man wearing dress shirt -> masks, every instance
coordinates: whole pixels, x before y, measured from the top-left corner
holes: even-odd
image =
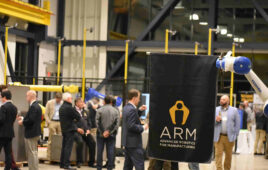
[[[51,144],[52,136],[55,135],[61,135],[61,131],[59,115],[59,110],[63,102],[62,99],[62,94],[60,93],[56,93],[55,95],[55,99],[49,100],[46,105],[45,115],[45,119],[48,127],[49,129],[48,147],[47,152],[47,156],[48,160],[51,160]]]
[[[240,127],[240,121],[239,114],[236,108],[229,106],[229,96],[225,95],[221,97],[220,101],[220,105],[216,109],[215,117],[216,117],[215,123],[214,138],[215,152],[215,156],[216,166],[217,170],[222,170],[222,163],[223,151],[225,154],[224,169],[226,170],[230,170],[231,168],[232,154],[233,147],[239,133]]]
[[[135,89],[131,89],[128,93],[128,97],[129,103],[124,107],[123,112],[123,121],[122,130],[123,132],[122,137],[122,141],[123,145],[125,148],[125,155],[124,170],[132,170],[134,165],[136,170],[144,170],[144,151],[142,145],[142,133],[143,131],[148,129],[148,125],[146,123],[143,127],[143,125],[141,125],[140,118],[142,111],[146,110],[146,106],[145,105],[141,106],[138,111],[137,107],[140,101],[140,91]]]

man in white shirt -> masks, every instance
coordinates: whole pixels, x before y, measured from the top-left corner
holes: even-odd
[[[56,93],[55,95],[55,99],[49,100],[46,105],[45,115],[45,119],[49,129],[48,147],[47,152],[47,156],[48,160],[51,160],[51,144],[52,136],[55,135],[61,135],[61,131],[59,114],[59,110],[63,102],[62,99],[62,94],[60,93]]]

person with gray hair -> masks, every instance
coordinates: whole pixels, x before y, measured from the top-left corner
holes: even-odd
[[[64,93],[63,95],[63,99],[64,101],[62,105],[59,110],[60,123],[62,131],[63,138],[62,143],[61,155],[60,160],[60,168],[71,170],[76,170],[76,169],[71,167],[69,159],[70,159],[72,149],[75,135],[76,131],[77,132],[83,135],[84,134],[84,130],[80,128],[77,127],[75,121],[80,121],[81,117],[77,111],[72,107],[72,95],[69,93]]]
[[[26,152],[28,156],[28,164],[29,170],[38,170],[38,162],[39,164],[38,157],[38,141],[40,137],[41,133],[41,124],[42,112],[41,108],[36,100],[36,96],[37,96],[36,92],[32,90],[29,90],[26,95],[26,98],[30,106],[29,110],[24,118],[22,116],[18,117],[18,123],[19,125],[23,125],[25,128],[25,142]]]

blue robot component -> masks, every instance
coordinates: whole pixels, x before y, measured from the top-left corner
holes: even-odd
[[[94,97],[101,98],[99,99],[104,99],[106,95],[103,94],[98,92],[93,88],[89,88],[87,93],[85,97],[85,100],[86,102]],[[122,103],[122,98],[118,97],[117,96],[116,102],[116,106],[119,107]]]
[[[264,105],[263,110],[266,116],[268,117],[268,89],[266,86],[254,72],[251,68],[251,62],[248,58],[244,57],[230,57],[232,53],[233,52],[228,52],[227,55],[222,58],[217,59],[216,63],[216,67],[223,70],[223,71],[228,72],[226,71],[235,72],[233,73],[244,75],[247,79],[256,92],[264,102]]]
[[[229,62],[233,62],[232,70],[230,70],[231,72],[232,71],[238,74],[245,75],[243,74],[248,74],[250,72],[251,68],[251,61],[246,57],[237,57],[232,59],[234,60]],[[222,58],[224,59],[217,59],[216,63],[216,67],[225,70],[223,71],[228,71],[228,70],[226,70],[225,66],[226,58]]]

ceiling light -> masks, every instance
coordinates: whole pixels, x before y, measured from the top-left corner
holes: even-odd
[[[236,37],[232,40],[234,40],[234,42],[239,42],[239,38]]]
[[[220,34],[223,35],[227,34],[227,29],[223,28],[224,29],[220,29]]]
[[[208,23],[206,22],[199,22],[200,25],[208,25]]]
[[[242,43],[246,42],[245,41],[245,39],[243,38],[239,38],[239,42]]]
[[[199,20],[199,18],[198,14],[193,14],[189,16],[189,19],[192,20]]]
[[[227,37],[232,37],[233,35],[229,33],[228,35],[227,33]]]

